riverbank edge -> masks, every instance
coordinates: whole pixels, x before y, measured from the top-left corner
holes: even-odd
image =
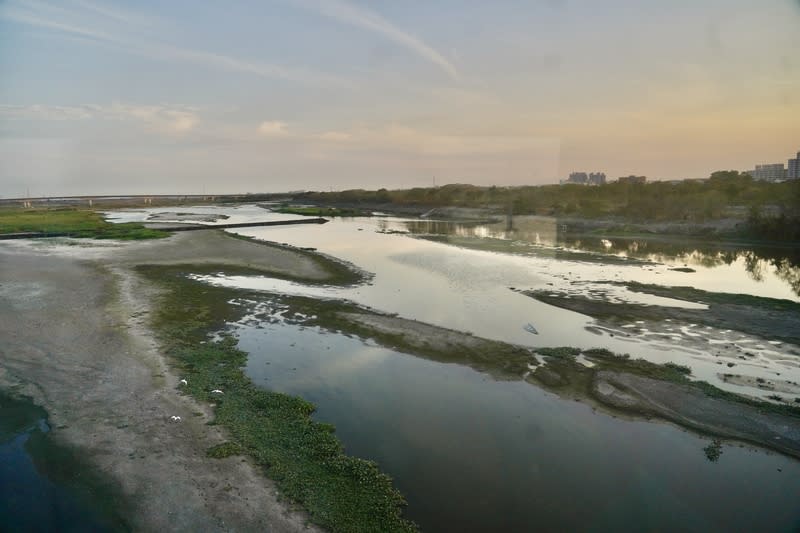
[[[604,349],[582,350],[570,347],[533,349],[476,337],[470,334],[381,313],[346,301],[318,299],[296,296],[271,295],[266,298],[288,305],[290,310],[314,318],[304,320],[303,325],[315,325],[332,332],[356,336],[364,340],[370,339],[387,348],[440,362],[465,365],[499,380],[522,380],[557,394],[566,399],[584,401],[611,415],[650,419],[657,418],[705,435],[745,442],[770,449],[800,459],[800,408],[755,400],[719,389],[708,383],[690,380],[687,368],[669,363],[662,365],[613,353]],[[654,397],[662,392],[662,384],[669,386],[669,398],[691,398],[695,404],[705,402],[713,406],[708,415],[683,412],[679,401],[668,409]],[[755,419],[763,416],[786,426],[790,430],[779,434],[763,426],[739,427],[730,423],[730,416],[738,412]],[[235,291],[241,300],[264,298],[264,293],[237,289],[225,289]],[[590,361],[592,368],[577,362],[578,355]],[[604,394],[610,385],[614,394]],[[539,364],[537,356],[547,363]]]
[[[135,272],[136,265],[152,263],[166,265],[197,262],[201,269],[213,261],[221,261],[224,269],[240,269],[312,283],[328,283],[330,263],[323,257],[311,259],[289,247],[256,244],[230,238],[228,233],[214,231],[195,234],[176,234],[168,239],[95,247],[89,242],[54,242],[53,251],[31,241],[20,241],[0,251],[8,259],[1,285],[13,291],[0,297],[9,298],[8,317],[26,316],[12,311],[21,295],[14,287],[27,290],[34,284],[53,288],[52,297],[42,299],[36,294],[18,302],[37,301],[34,319],[7,320],[9,338],[19,342],[0,347],[0,354],[8,349],[9,360],[0,361],[0,387],[16,396],[30,398],[55,421],[53,439],[74,449],[78,458],[87,460],[91,468],[112,480],[124,496],[125,517],[135,529],[150,530],[222,531],[229,530],[316,531],[305,511],[281,494],[252,459],[207,453],[227,441],[227,431],[204,424],[214,415],[210,407],[179,391],[178,381],[149,325],[160,290]],[[60,330],[42,336],[39,322],[53,321],[69,334],[59,344],[52,344]],[[93,252],[83,258],[71,252],[77,248],[58,249],[64,245],[87,246]],[[67,312],[86,306],[80,317]],[[125,373],[119,387],[108,386]],[[29,263],[35,268],[18,268]]]
[[[681,220],[657,221],[645,221],[615,217],[588,217],[523,213],[512,217],[551,219],[567,234],[573,237],[615,238],[632,240],[639,239],[662,239],[666,241],[682,241],[689,239],[695,241],[733,247],[752,246],[780,249],[793,250],[800,246],[800,242],[796,241],[762,239],[754,235],[745,217],[730,217],[690,223]],[[308,200],[303,204],[317,206],[306,212],[300,210],[295,213],[310,217],[320,209],[330,209],[346,211],[371,211],[394,216],[419,218],[423,220],[440,220],[457,223],[495,223],[507,220],[508,214],[506,208],[416,205],[418,204],[391,204],[368,202],[327,202]]]
[[[81,513],[88,513],[91,519],[109,531],[129,532],[133,530],[131,524],[125,517],[132,513],[130,503],[114,484],[111,478],[95,470],[78,449],[51,437],[51,424],[49,413],[31,397],[25,394],[21,382],[11,387],[0,389],[0,406],[4,416],[3,425],[5,431],[0,432],[3,436],[29,434],[24,447],[39,474],[67,493]]]
[[[247,291],[210,286],[188,278],[186,274],[209,270],[231,272],[229,267],[182,265],[139,265],[136,272],[160,289],[151,326],[159,339],[169,364],[188,382],[181,390],[214,409],[212,424],[221,426],[230,436],[230,440],[207,450],[209,457],[222,457],[243,454],[252,458],[277,485],[283,497],[302,506],[313,523],[333,531],[417,531],[416,525],[401,516],[405,501],[388,476],[380,471],[376,463],[346,455],[333,426],[312,420],[314,405],[300,398],[256,387],[243,371],[248,355],[237,348],[238,341],[224,332],[227,325],[243,318],[247,308],[230,304],[231,299],[243,296]],[[235,273],[246,273],[248,268],[235,269]]]

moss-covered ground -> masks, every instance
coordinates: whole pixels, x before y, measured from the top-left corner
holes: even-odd
[[[106,221],[100,213],[89,209],[69,208],[37,208],[31,209],[9,208],[1,208],[0,213],[0,234],[23,233],[36,233],[44,236],[53,235],[83,238],[133,240],[160,238],[168,236],[168,232],[150,229],[138,223],[121,223],[117,224]]]

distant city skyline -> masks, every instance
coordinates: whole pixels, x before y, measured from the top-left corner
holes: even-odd
[[[601,170],[611,178],[643,174],[650,180],[706,177],[718,169],[750,169],[763,162],[785,162],[800,143],[800,1],[712,0],[700,3],[557,0],[534,2],[405,2],[338,0],[290,0],[221,4],[185,1],[7,0],[0,3],[0,197],[96,194],[206,194],[359,188],[404,188],[449,183],[516,185],[555,183],[577,170]]]

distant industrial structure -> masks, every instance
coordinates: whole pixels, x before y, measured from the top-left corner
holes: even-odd
[[[606,183],[606,174],[601,172],[592,172],[587,174],[586,172],[572,172],[567,179],[562,181],[562,184],[598,185],[602,185]]]
[[[755,169],[746,172],[751,175],[754,180],[777,182],[794,179],[800,179],[800,152],[797,152],[797,158],[789,159],[786,167],[783,163],[767,164],[763,164],[755,165]]]

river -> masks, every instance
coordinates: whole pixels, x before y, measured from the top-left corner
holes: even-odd
[[[276,311],[276,320],[254,324],[250,320],[232,326],[249,357],[247,373],[258,385],[301,396],[319,406],[314,418],[334,424],[348,453],[377,461],[409,500],[407,515],[429,531],[629,530],[738,531],[790,531],[800,526],[800,462],[770,452],[730,442],[723,443],[720,459],[711,462],[704,452],[711,440],[663,422],[623,419],[599,413],[583,403],[564,399],[524,382],[497,381],[470,368],[426,360],[288,320]],[[672,340],[597,328],[591,318],[540,302],[509,288],[587,291],[603,288],[622,300],[699,308],[703,305],[633,293],[607,283],[616,280],[691,286],[704,290],[743,293],[798,300],[790,284],[766,263],[756,280],[740,255],[729,262],[703,260],[704,252],[641,254],[636,250],[625,253],[601,242],[603,248],[558,240],[558,225],[522,239],[501,235],[497,226],[384,218],[337,219],[323,226],[250,228],[238,232],[253,237],[317,249],[374,274],[369,284],[346,288],[311,286],[263,277],[202,276],[207,282],[263,290],[266,303],[279,293],[347,299],[372,308],[486,337],[529,346],[603,347],[660,362],[672,361],[690,365],[695,376],[738,390],[744,387],[721,383],[708,339],[749,345],[760,357],[745,370],[754,376],[771,376],[780,371],[786,380],[800,381],[800,367],[794,346],[729,331],[708,330],[693,324],[676,324]],[[228,213],[227,223],[295,217],[268,213],[256,206],[186,208],[193,213]],[[124,214],[126,220],[145,219],[153,210]],[[671,270],[690,265],[693,273]],[[536,336],[523,328],[534,323]],[[472,242],[442,241],[441,236]]]

